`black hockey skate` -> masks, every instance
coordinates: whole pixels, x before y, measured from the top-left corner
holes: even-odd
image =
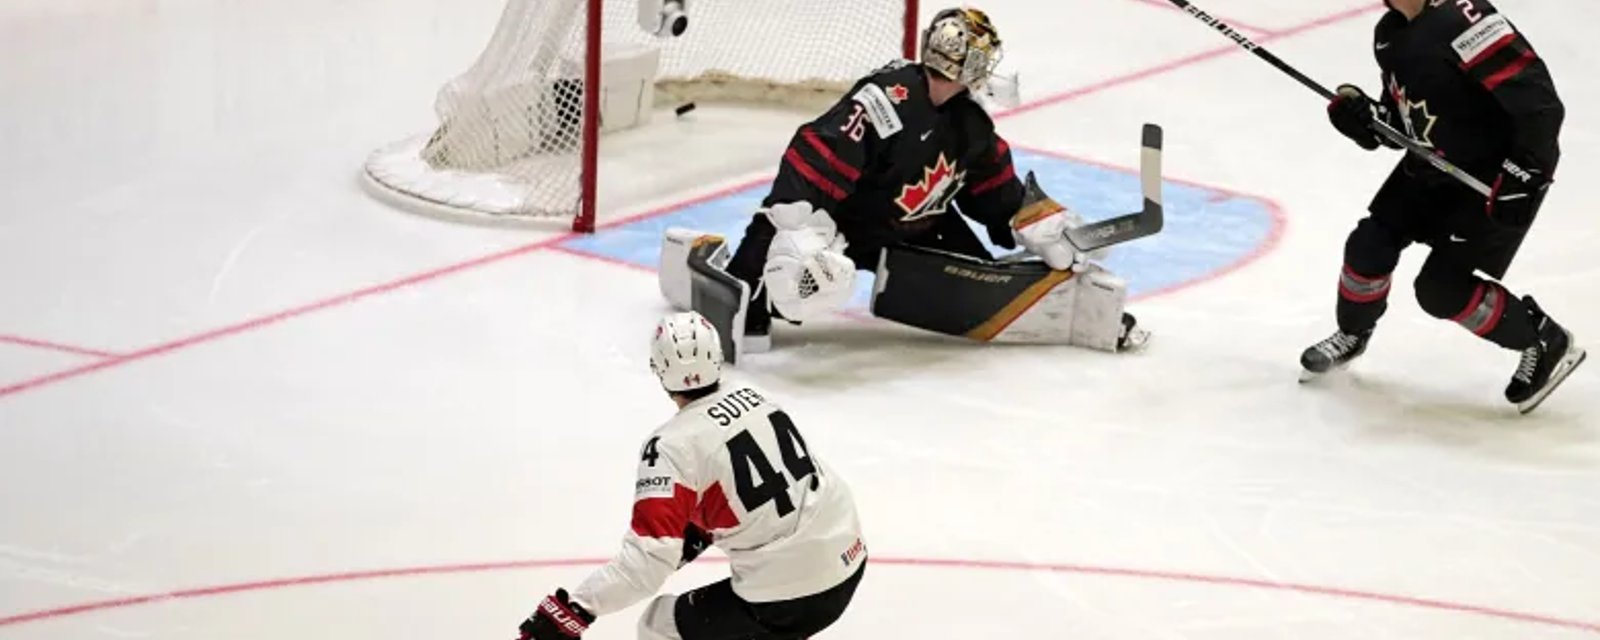
[[[1149,331],[1139,326],[1136,319],[1132,314],[1124,312],[1122,316],[1122,328],[1117,341],[1117,352],[1123,352],[1138,351],[1143,349],[1149,342],[1151,335]]]
[[[1302,353],[1301,360],[1303,371],[1300,378],[1300,382],[1307,382],[1336,369],[1342,368],[1364,353],[1372,334],[1371,330],[1354,334],[1337,331],[1329,337],[1308,348]]]
[[[1507,400],[1517,405],[1520,412],[1526,414],[1532,411],[1585,360],[1586,352],[1574,344],[1573,336],[1540,309],[1531,297],[1525,297],[1524,301],[1528,308],[1538,335],[1536,342],[1523,351],[1520,363],[1505,391]]]

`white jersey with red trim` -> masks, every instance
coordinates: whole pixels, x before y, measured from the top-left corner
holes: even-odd
[[[705,531],[730,560],[733,591],[749,602],[769,602],[793,599],[825,591],[852,576],[866,556],[852,496],[844,480],[813,456],[796,426],[777,404],[749,386],[725,384],[722,390],[688,404],[649,437],[641,451],[631,525],[618,555],[572,590],[571,598],[597,616],[621,610],[655,593],[685,559],[685,537],[695,528]]]

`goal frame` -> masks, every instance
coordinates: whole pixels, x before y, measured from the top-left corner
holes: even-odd
[[[572,230],[581,233],[593,233],[596,229],[596,206],[599,182],[598,172],[600,128],[599,124],[600,91],[586,89],[584,93],[583,118],[581,137],[580,201],[579,210],[573,221]],[[584,69],[586,87],[603,87],[601,76],[602,59],[603,9],[604,0],[585,0],[586,9]],[[902,19],[902,56],[907,59],[917,59],[920,20],[919,11],[920,0],[900,0],[904,5],[904,15]]]

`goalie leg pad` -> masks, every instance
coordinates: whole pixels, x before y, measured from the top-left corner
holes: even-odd
[[[691,274],[689,259],[693,248],[699,243],[710,242],[723,243],[724,239],[717,235],[685,228],[671,227],[664,232],[658,270],[658,281],[661,292],[675,311],[687,311],[692,308],[691,293]],[[715,266],[725,269],[730,258],[723,251]]]
[[[725,362],[732,365],[745,350],[764,351],[766,344],[752,345],[745,339],[745,330],[751,289],[747,283],[729,274],[724,267],[729,262],[729,251],[725,241],[721,236],[705,234],[689,244],[689,252],[686,260],[689,277],[689,308],[699,313],[712,323],[719,333]]]
[[[980,341],[1043,344],[1067,344],[1115,352],[1122,329],[1122,313],[1127,291],[1124,281],[1094,265],[1081,273],[1051,269],[1041,262],[995,262],[923,248],[892,245],[881,253],[872,307],[873,315],[914,327]]]

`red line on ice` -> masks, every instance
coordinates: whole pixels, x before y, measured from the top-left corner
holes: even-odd
[[[1600,634],[1600,623],[1480,605],[1346,588],[1252,578],[1171,571],[1088,565],[989,560],[909,558],[876,558],[869,561],[874,565],[927,568],[1056,573],[1148,580],[1298,593],[1347,600],[1363,601],[1480,616]],[[293,587],[437,575],[467,574],[500,571],[600,565],[607,561],[600,559],[552,559],[406,567],[312,575],[218,585],[74,604],[1,616],[0,627],[4,627],[162,602],[277,590]],[[715,557],[700,561],[725,562],[725,558]]]
[[[0,343],[4,343],[82,356],[101,358],[112,358],[119,357],[119,354],[100,350],[68,345],[55,342],[12,335],[0,335]]]

